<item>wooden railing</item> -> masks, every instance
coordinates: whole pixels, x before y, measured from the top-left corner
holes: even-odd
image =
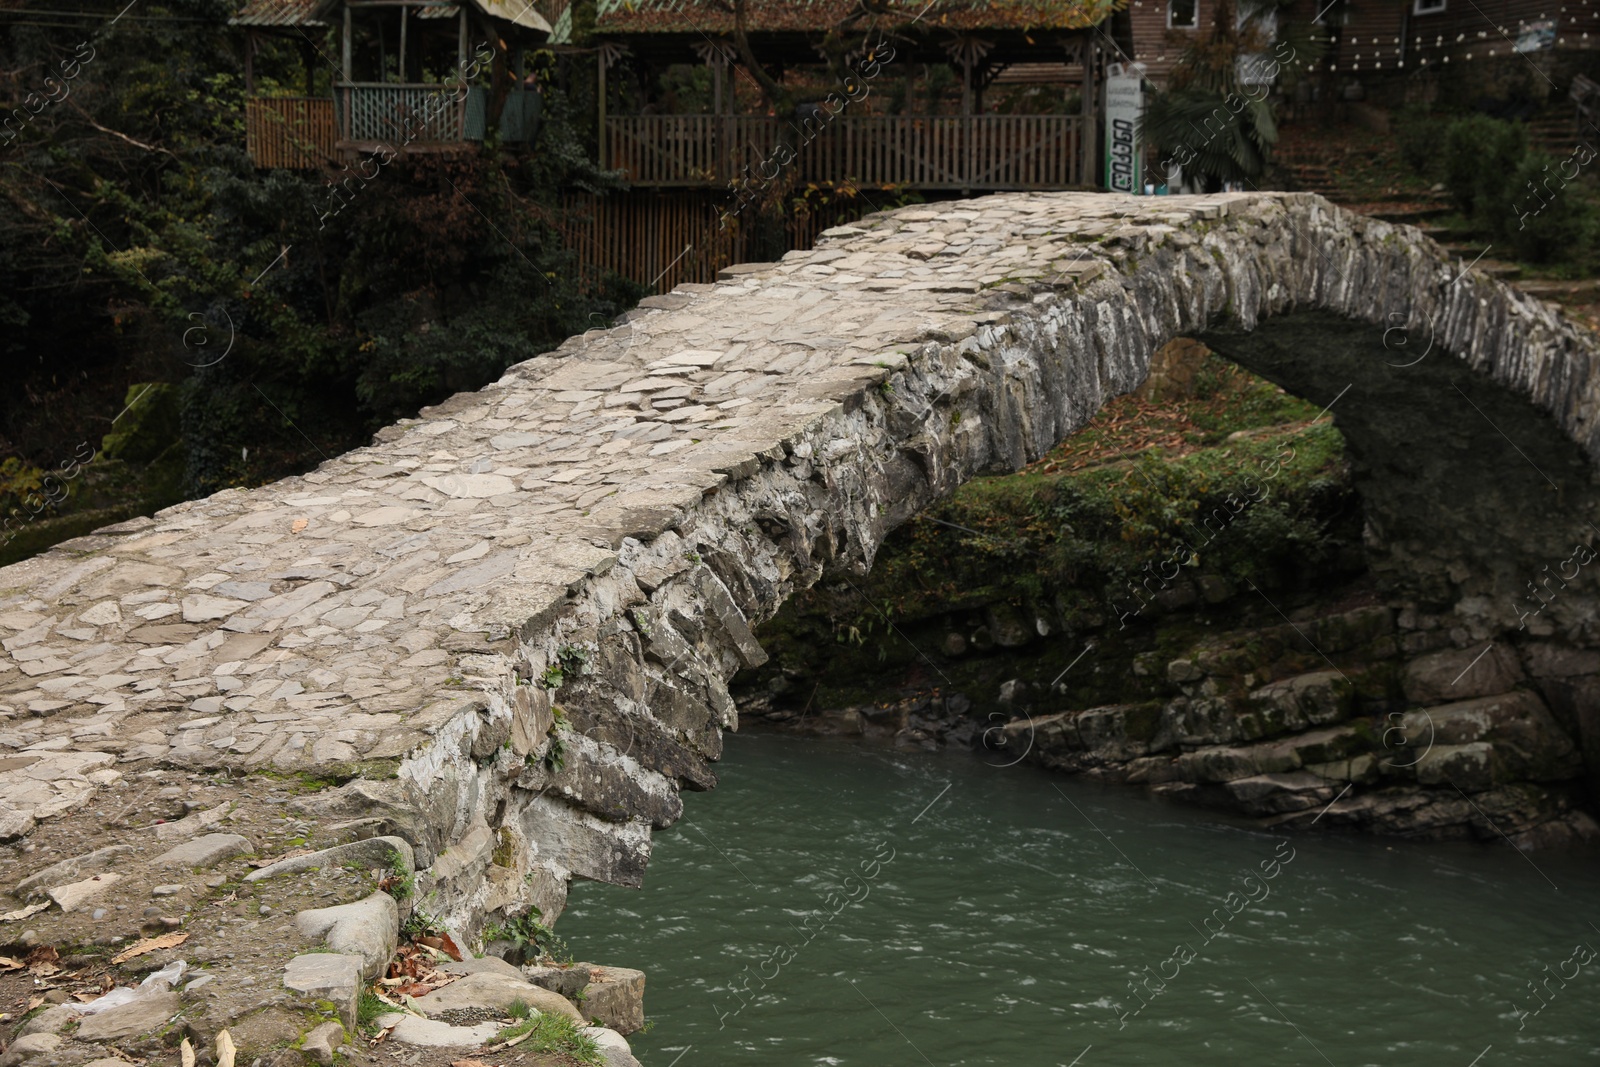
[[[384,143],[397,150],[409,144],[433,144],[466,140],[466,109],[465,93],[458,99],[455,87],[439,84],[411,84],[349,83],[335,86],[340,140],[356,144]]]
[[[802,142],[793,165],[797,179],[809,181],[852,181],[927,189],[1017,190],[1063,188],[1083,184],[1080,116],[898,116],[842,115],[815,125],[809,142],[802,132],[790,132],[790,143]],[[749,177],[757,177],[759,161],[771,158],[784,122],[773,118],[695,115],[608,117],[605,165],[624,170],[635,186],[723,185],[749,168]]]
[[[334,155],[337,138],[333,101],[324,97],[253,97],[246,100],[246,127],[247,149],[255,165],[262,168],[313,169],[323,167]]]

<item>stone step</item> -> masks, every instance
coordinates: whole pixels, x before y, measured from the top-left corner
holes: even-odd
[[[1520,280],[1516,282],[1517,287],[1530,295],[1553,301],[1595,302],[1600,300],[1600,279],[1591,278],[1572,281],[1533,279]]]

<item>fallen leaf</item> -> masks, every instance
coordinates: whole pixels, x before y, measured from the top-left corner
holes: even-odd
[[[463,954],[461,950],[446,932],[441,936],[442,944],[442,950],[451,957],[455,962],[463,962]]]
[[[194,1050],[189,1039],[187,1037],[182,1040],[180,1047],[181,1067],[195,1067],[196,1062],[196,1058]]]
[[[45,997],[41,995],[32,997],[28,1000],[25,1012],[30,1012],[37,1008],[45,1003]]]
[[[11,957],[0,957],[0,970],[14,970],[21,969],[25,966],[22,961]]]
[[[298,534],[305,530],[309,524],[307,519],[302,518],[294,520],[291,526],[291,533]]]
[[[465,1059],[451,1062],[450,1067],[489,1067],[483,1061],[475,1059]]]
[[[81,1002],[88,1002],[98,999],[102,994],[98,993],[84,992],[78,992],[71,995]]]
[[[62,969],[56,962],[59,958],[57,951],[53,946],[40,946],[33,949],[27,957],[27,968],[32,975],[43,977],[59,973]]]
[[[46,901],[0,915],[0,921],[7,922],[21,920],[44,910],[50,906],[50,902]]]
[[[222,1030],[216,1036],[216,1067],[235,1067],[236,1048],[231,1036],[227,1030]]]
[[[181,944],[189,938],[190,934],[186,932],[176,932],[142,940],[110,960],[111,964],[119,964],[128,960],[151,952],[174,947]]]

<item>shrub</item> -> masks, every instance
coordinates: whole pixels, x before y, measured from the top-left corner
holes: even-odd
[[[1445,131],[1445,185],[1461,210],[1493,225],[1496,218],[1509,208],[1513,195],[1509,184],[1511,176],[1526,153],[1526,131],[1521,125],[1492,119],[1482,115],[1473,115],[1454,121]]]
[[[1595,223],[1594,210],[1581,187],[1560,177],[1560,160],[1536,152],[1525,158],[1510,179],[1511,201],[1499,235],[1509,242],[1520,259],[1537,262],[1579,257],[1587,250],[1593,238]]]
[[[1434,114],[1422,107],[1410,105],[1398,111],[1394,125],[1400,156],[1413,172],[1420,176],[1427,176],[1437,171],[1445,154],[1447,121],[1443,116]]]

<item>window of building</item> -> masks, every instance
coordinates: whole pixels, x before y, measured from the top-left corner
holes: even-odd
[[[1168,27],[1175,29],[1196,29],[1198,25],[1198,0],[1168,0]]]
[[[1422,15],[1445,12],[1447,0],[1414,0],[1413,13],[1417,15]]]

